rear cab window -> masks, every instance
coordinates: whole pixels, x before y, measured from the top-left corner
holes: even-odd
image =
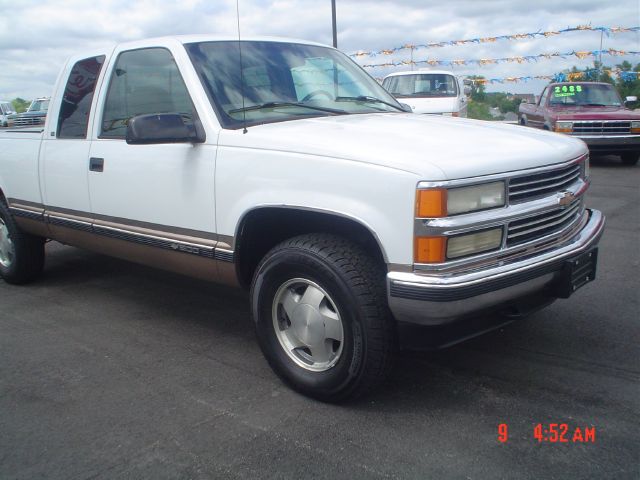
[[[96,86],[97,80],[105,60],[105,55],[85,59],[77,62],[73,66],[66,84],[58,117],[57,138],[64,139],[79,139],[86,138],[91,105]]]

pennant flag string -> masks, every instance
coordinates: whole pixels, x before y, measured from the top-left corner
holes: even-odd
[[[445,60],[432,59],[418,60],[409,59],[394,61],[389,61],[381,63],[367,64],[360,65],[364,68],[373,68],[421,65],[438,66],[456,67],[468,65],[474,65],[483,66],[492,64],[509,63],[529,63],[544,59],[575,57],[582,59],[594,57],[597,58],[601,55],[610,56],[640,55],[640,51],[627,51],[610,48],[610,49],[587,51],[580,51],[543,53],[535,55],[519,56],[483,59],[467,59]]]
[[[468,44],[491,43],[501,40],[508,40],[513,41],[517,40],[532,39],[538,37],[543,37],[548,38],[553,36],[565,34],[571,32],[598,31],[607,35],[640,31],[640,26],[626,27],[622,27],[618,26],[614,27],[583,25],[579,25],[555,31],[543,31],[486,37],[482,37],[459,40],[454,40],[437,42],[433,42],[422,44],[406,44],[392,48],[373,51],[358,51],[349,55],[352,57],[375,57],[381,55],[391,55],[401,51],[409,50],[413,51],[418,49],[437,48],[448,46],[459,46]]]
[[[544,75],[494,78],[467,78],[468,81],[478,85],[511,83],[526,82],[534,80],[548,80],[556,82],[561,82],[587,80],[596,80],[598,76],[598,69],[587,69],[586,71],[580,72],[564,72],[553,75]],[[600,72],[617,76],[625,82],[630,82],[640,78],[640,72],[630,71],[625,71],[618,69],[606,69]]]

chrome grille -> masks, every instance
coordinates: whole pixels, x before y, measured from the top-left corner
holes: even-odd
[[[19,117],[14,120],[14,126],[24,126],[39,125],[44,123],[44,117],[27,117],[21,118]]]
[[[509,182],[509,199],[510,203],[516,203],[542,196],[552,193],[561,191],[573,183],[579,178],[581,170],[581,164],[574,164],[564,168],[535,174],[511,178]]]
[[[572,203],[565,207],[561,207],[544,213],[516,220],[509,223],[507,233],[507,246],[512,246],[534,240],[553,233],[558,232],[570,226],[573,222],[577,220],[581,211],[581,199],[576,199]]]
[[[582,121],[573,123],[573,135],[592,135],[629,134],[631,131],[631,121]]]

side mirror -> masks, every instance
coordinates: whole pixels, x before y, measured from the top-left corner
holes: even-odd
[[[467,85],[465,85],[463,91],[464,95],[470,95],[472,91],[471,86]]]
[[[637,102],[638,99],[637,96],[627,96],[625,99],[625,103],[630,103]]]
[[[199,120],[195,120],[192,126],[185,124],[181,115],[176,113],[161,113],[159,114],[148,114],[136,116],[130,119],[127,126],[126,139],[127,144],[155,144],[178,143],[202,143],[207,139],[203,128]]]

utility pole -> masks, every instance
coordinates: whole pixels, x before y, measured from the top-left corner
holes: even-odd
[[[337,36],[336,15],[336,2],[335,0],[331,0],[332,6],[332,20],[333,42],[333,48],[337,48]]]

